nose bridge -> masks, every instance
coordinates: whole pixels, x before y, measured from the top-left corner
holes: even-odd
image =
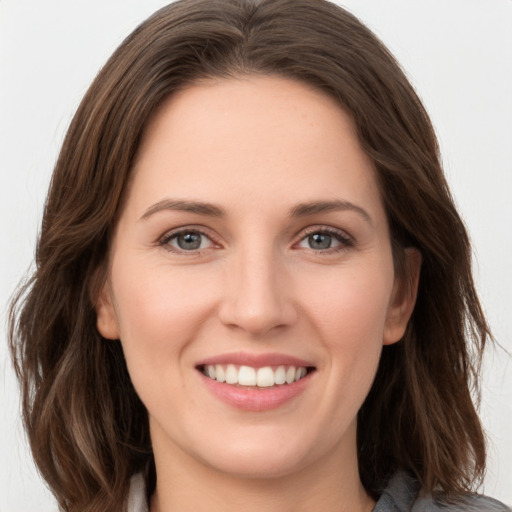
[[[290,296],[286,273],[281,257],[269,241],[253,240],[253,243],[248,243],[238,248],[233,255],[229,270],[228,280],[222,312],[222,319],[224,323],[238,327],[254,335],[265,334],[273,328],[291,324],[296,318],[294,307]]]

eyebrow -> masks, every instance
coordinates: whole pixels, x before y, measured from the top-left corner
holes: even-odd
[[[331,201],[316,201],[300,204],[296,206],[291,210],[290,215],[292,217],[302,217],[334,211],[352,211],[363,217],[369,224],[374,225],[371,217],[365,209],[350,202],[339,200],[333,200]]]
[[[190,212],[198,215],[214,217],[226,217],[226,211],[219,206],[210,203],[195,201],[167,199],[163,199],[148,208],[141,217],[140,220],[144,220],[159,212],[169,210]],[[338,211],[352,211],[360,215],[369,223],[373,226],[373,222],[367,211],[351,202],[339,200],[332,200],[330,201],[315,201],[298,204],[290,210],[289,215],[291,218],[304,217],[322,213]]]
[[[218,206],[208,203],[193,201],[165,199],[156,203],[148,208],[141,217],[140,220],[144,220],[158,212],[167,210],[182,211],[198,214],[199,215],[215,217],[222,217],[226,215],[225,210]]]

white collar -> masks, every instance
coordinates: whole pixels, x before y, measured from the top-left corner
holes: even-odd
[[[139,473],[132,476],[130,480],[130,485],[128,497],[127,512],[148,512],[148,505],[146,497],[146,487],[143,475]]]

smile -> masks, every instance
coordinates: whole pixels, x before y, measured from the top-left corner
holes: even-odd
[[[218,382],[243,387],[251,387],[266,388],[291,384],[298,381],[303,378],[308,374],[308,367],[302,366],[286,365],[280,365],[276,367],[268,366],[257,368],[249,366],[243,365],[238,366],[233,364],[208,364],[199,368],[207,377]]]
[[[313,383],[318,369],[311,361],[285,354],[273,353],[258,354],[242,352],[233,352],[210,357],[201,361],[195,367],[202,383],[213,396],[231,407],[244,411],[260,412],[267,411],[281,407],[303,394]]]

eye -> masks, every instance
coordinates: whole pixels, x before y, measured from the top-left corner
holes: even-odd
[[[308,233],[299,242],[298,247],[309,249],[316,251],[342,250],[343,249],[354,245],[352,239],[338,231],[324,228],[325,229],[317,229]]]
[[[181,231],[172,233],[165,236],[160,242],[161,246],[166,246],[169,250],[177,252],[191,252],[209,248],[214,244],[208,236],[201,232],[196,230],[183,230]]]

